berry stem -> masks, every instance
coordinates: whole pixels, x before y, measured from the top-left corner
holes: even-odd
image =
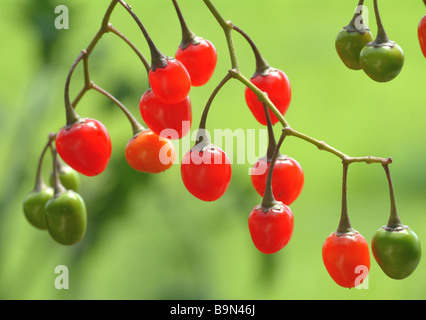
[[[206,5],[218,22],[222,28],[224,30],[227,42],[230,55],[232,69],[239,71],[239,66],[234,43],[232,35],[233,25],[231,21],[228,21],[223,18],[210,0],[203,0]]]
[[[139,58],[143,64],[148,74],[150,69],[150,65],[149,63],[145,57],[135,45],[123,34],[118,30],[110,23],[109,25],[108,23],[108,30],[119,37],[120,38],[126,43],[129,45],[129,46]]]
[[[374,0],[374,5],[375,15],[377,27],[378,29],[376,38],[373,42],[374,47],[375,46],[380,46],[384,44],[390,44],[390,41],[386,33],[382,23],[379,11],[378,4],[378,0]]]
[[[240,28],[234,25],[233,24],[233,29],[235,30],[243,36],[247,41],[251,47],[254,54],[255,55],[256,67],[255,74],[254,72],[253,77],[257,75],[262,75],[266,73],[271,67],[261,54],[258,48],[255,44],[253,40],[249,37],[247,33],[245,32]]]
[[[191,44],[196,45],[200,43],[199,37],[196,36],[189,28],[184,18],[180,8],[176,0],[172,0],[173,3],[179,20],[182,32],[182,40],[180,44],[181,49],[183,50],[189,46]]]
[[[197,135],[197,140],[196,145],[202,142],[204,144],[202,145],[207,144],[209,143],[208,138],[206,132],[206,123],[209,111],[212,103],[214,99],[218,93],[223,87],[232,77],[228,72],[225,76],[214,90],[210,96],[203,111],[202,117],[201,118]]]
[[[338,228],[336,231],[336,235],[339,236],[352,233],[354,232],[354,229],[352,229],[348,213],[347,204],[347,175],[349,164],[350,163],[344,162],[343,163],[343,169],[342,190],[342,201],[341,216]]]
[[[273,194],[272,185],[273,171],[275,163],[279,153],[279,150],[287,134],[284,130],[282,132],[279,140],[274,151],[268,171],[265,190],[261,206],[263,212],[267,212],[273,208],[277,203],[277,202]]]
[[[362,14],[363,12],[362,7],[363,9],[364,0],[360,0],[356,8],[356,11],[352,19],[349,24],[345,27],[348,32],[358,32],[363,34],[367,31],[364,25],[363,20]]]
[[[144,26],[141,21],[133,11],[130,5],[126,3],[126,2],[122,0],[118,0],[120,3],[128,12],[133,18],[139,27],[143,34],[150,49],[151,55],[151,68],[153,72],[158,68],[163,68],[167,66],[167,60],[170,58],[165,55],[156,47],[149,34]]]
[[[92,88],[105,96],[117,105],[120,109],[126,116],[131,124],[133,132],[133,135],[135,135],[145,130],[146,130],[136,119],[128,109],[116,98],[111,94],[104,89],[100,87],[93,82],[91,82],[91,88]]]
[[[263,106],[267,123],[268,133],[268,146],[266,158],[266,162],[271,162],[277,145],[274,133],[270,115],[269,110],[269,109],[263,102]],[[283,157],[279,151],[278,152],[277,159],[281,158]]]
[[[58,167],[57,150],[50,145],[51,151],[52,152],[53,164],[53,181],[54,187],[53,185],[54,191],[54,197],[58,197],[59,195],[67,190],[65,188],[60,181],[58,171]]]
[[[48,141],[44,147],[40,157],[39,160],[36,173],[35,185],[33,190],[34,192],[38,192],[42,190],[45,186],[45,184],[42,175],[42,166],[43,160],[48,148],[51,147],[52,141],[54,141],[56,136],[56,133],[50,133],[48,136]]]
[[[390,216],[387,224],[387,228],[393,230],[403,228],[403,226],[397,212],[396,202],[395,197],[393,185],[388,165],[384,164],[383,166],[386,174],[389,186],[390,197],[391,209]]]

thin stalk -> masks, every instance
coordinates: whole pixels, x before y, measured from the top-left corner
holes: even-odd
[[[384,158],[368,156],[364,157],[351,157],[324,142],[325,141],[320,141],[309,136],[292,129],[292,128],[288,127],[283,129],[283,130],[287,131],[287,135],[296,137],[306,141],[316,146],[319,150],[323,150],[333,154],[340,158],[344,163],[350,164],[356,162],[363,162],[368,164],[377,163],[384,164],[388,164],[392,163],[392,158]]]
[[[206,123],[209,111],[212,103],[218,93],[223,87],[232,77],[228,72],[226,75],[221,81],[211,94],[205,107],[201,118],[198,131],[197,140],[196,144],[200,143],[201,142],[206,143],[206,138],[207,138],[205,134],[203,134],[206,128]]]
[[[364,34],[366,31],[363,21],[363,17],[362,17],[364,0],[360,0],[358,3],[355,14],[349,24],[345,27],[348,32],[358,32]],[[357,28],[359,24],[361,28]],[[357,9],[361,7],[360,11]]]
[[[133,135],[135,135],[145,130],[146,130],[136,119],[126,107],[116,98],[111,94],[105,90],[94,83],[92,81],[91,86],[91,87],[105,96],[117,105],[120,109],[126,116],[131,124],[133,132]]]
[[[88,70],[87,61],[88,57],[104,34],[108,31],[108,23],[112,13],[118,1],[119,0],[113,0],[110,4],[104,16],[101,27],[98,31],[95,36],[90,43],[86,50],[81,51],[71,67],[68,74],[65,85],[65,92],[64,96],[65,100],[66,118],[66,127],[68,128],[72,126],[76,122],[80,121],[79,115],[75,112],[74,108],[88,90]],[[80,91],[76,99],[72,103],[69,95],[70,84],[72,76],[76,67],[83,59],[85,62],[85,84],[84,88]]]
[[[385,44],[385,43],[389,45],[390,41],[386,33],[382,23],[379,11],[378,4],[378,0],[374,0],[374,5],[375,15],[377,27],[378,29],[376,38],[373,42],[375,46],[379,46]]]
[[[345,162],[343,162],[343,169],[342,190],[342,201],[341,216],[339,225],[337,230],[336,231],[336,235],[338,236],[353,233],[354,231],[351,226],[347,207],[347,175],[349,164]]]
[[[60,180],[58,172],[58,167],[57,150],[55,149],[50,145],[52,154],[53,162],[53,181],[54,187],[53,185],[54,191],[54,197],[58,197],[59,195],[67,190],[65,188],[60,181]]]
[[[200,41],[198,37],[191,31],[186,22],[184,18],[180,8],[176,0],[172,0],[174,6],[179,20],[182,32],[182,40],[180,46],[182,50],[186,48],[191,44],[192,44],[196,45],[200,43]]]
[[[395,196],[393,185],[388,165],[386,164],[384,165],[383,166],[387,177],[389,188],[390,196],[391,210],[390,215],[387,226],[388,229],[399,229],[403,228],[403,226],[399,217],[397,211]]]
[[[45,184],[42,177],[42,166],[45,155],[53,140],[55,139],[56,135],[55,133],[51,133],[48,137],[48,141],[44,147],[40,157],[38,163],[36,174],[35,184],[34,189],[33,191],[38,192],[42,190],[45,186]]]
[[[160,50],[156,47],[149,34],[144,26],[141,21],[133,11],[130,5],[128,5],[124,0],[118,0],[121,5],[125,8],[135,21],[139,27],[142,32],[145,39],[150,49],[151,55],[151,68],[154,72],[158,68],[163,68],[167,66],[167,60],[170,58],[160,52]]]
[[[109,31],[121,38],[124,42],[128,44],[129,46],[139,58],[143,64],[147,72],[148,74],[150,69],[150,65],[149,63],[145,57],[140,51],[127,37],[114,27],[112,26],[114,25],[110,24],[108,26]]]
[[[266,158],[267,162],[271,162],[277,145],[274,132],[272,123],[269,111],[269,109],[264,103],[263,106],[267,123],[268,133],[268,146]],[[278,151],[277,159],[282,158],[282,154]]]
[[[232,34],[233,25],[231,21],[228,21],[223,18],[210,0],[203,0],[206,5],[218,22],[222,28],[224,30],[228,46],[231,61],[232,69],[239,71],[239,66]]]
[[[279,150],[286,136],[287,135],[285,131],[282,131],[279,141],[274,151],[268,171],[265,190],[261,206],[263,212],[266,212],[272,209],[277,203],[277,202],[273,194],[272,185],[273,171],[275,163],[276,160],[279,153]]]
[[[255,44],[253,40],[248,36],[248,34],[238,27],[233,24],[233,29],[242,35],[250,45],[255,57],[256,64],[256,68],[255,72],[253,76],[260,74],[265,74],[271,67],[261,54],[258,48]]]

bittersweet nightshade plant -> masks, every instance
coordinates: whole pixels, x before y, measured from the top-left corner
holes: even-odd
[[[58,164],[54,162],[54,192],[49,191],[40,178],[41,163],[47,148],[51,148],[56,162],[56,151],[68,166],[87,176],[96,176],[106,170],[112,151],[108,131],[99,120],[80,117],[75,108],[89,90],[97,91],[112,101],[124,113],[133,130],[125,150],[125,159],[133,169],[148,173],[162,172],[173,166],[175,151],[170,139],[180,139],[190,131],[183,123],[192,123],[191,86],[205,85],[216,70],[216,49],[212,43],[195,35],[188,27],[176,0],[172,0],[182,29],[182,38],[175,57],[164,55],[154,43],[141,21],[129,5],[123,0],[112,0],[105,14],[100,28],[86,49],[81,51],[72,65],[65,82],[65,124],[58,133],[50,134],[39,164],[34,192],[38,195],[24,200],[24,212],[31,224],[41,229],[46,229],[57,242],[66,245],[77,243],[83,238],[86,228],[86,211],[83,200],[75,191],[67,190],[61,185]],[[374,256],[384,272],[393,278],[404,278],[413,272],[419,262],[421,251],[418,239],[412,230],[402,225],[396,213],[395,198],[388,168],[393,159],[372,156],[354,157],[291,127],[285,115],[291,101],[290,81],[285,73],[267,63],[253,40],[244,30],[222,16],[211,0],[202,0],[224,33],[229,53],[230,65],[208,99],[199,122],[196,142],[182,159],[181,176],[184,185],[192,195],[203,201],[216,201],[226,193],[232,174],[232,166],[226,153],[211,142],[206,134],[208,117],[216,95],[232,80],[239,82],[246,92],[240,94],[259,123],[268,127],[268,152],[252,169],[252,182],[256,190],[262,197],[262,202],[251,211],[248,222],[251,239],[258,250],[266,254],[276,253],[288,245],[292,237],[294,226],[294,216],[289,206],[297,199],[303,189],[304,175],[302,168],[297,161],[281,153],[280,149],[285,139],[297,138],[339,158],[343,166],[342,210],[339,226],[324,242],[322,254],[326,269],[337,285],[350,288],[359,285],[359,265],[367,274],[370,267],[369,249],[365,238],[350,225],[347,202],[347,174],[349,166],[355,163],[380,164],[385,168],[391,191],[391,215],[387,226],[379,229],[373,240]],[[150,82],[145,91],[134,101],[139,101],[139,110],[147,128],[140,124],[128,109],[115,97],[93,81],[89,71],[91,53],[103,36],[110,33],[122,39],[140,59]],[[362,10],[356,13],[349,24],[341,30],[336,40],[336,50],[347,68],[358,70],[362,68],[374,80],[384,82],[393,79],[402,68],[403,54],[397,45],[389,40],[383,27],[378,10],[377,0],[374,1],[378,33],[374,41],[362,22]],[[133,43],[109,22],[117,5],[121,6],[137,24],[150,48],[150,63]],[[255,71],[249,79],[241,72],[233,36],[234,32],[243,37],[251,47],[255,59]],[[84,70],[84,85],[72,102],[69,90],[74,71],[81,62]],[[279,142],[275,140],[273,124],[282,127]],[[175,137],[169,137],[167,130],[177,131]],[[419,26],[419,37],[422,45],[423,28]],[[386,62],[378,67],[377,60]],[[362,0],[357,5],[364,5]]]

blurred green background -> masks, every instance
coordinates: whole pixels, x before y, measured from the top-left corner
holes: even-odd
[[[249,235],[247,220],[250,210],[262,200],[252,188],[248,173],[251,163],[234,164],[232,179],[227,193],[215,203],[205,203],[193,197],[183,185],[178,164],[162,174],[153,176],[133,171],[124,160],[124,148],[132,133],[127,120],[114,105],[96,92],[89,92],[78,106],[79,115],[97,118],[108,128],[113,144],[112,158],[105,172],[94,178],[82,177],[81,195],[85,199],[88,212],[88,231],[83,241],[73,247],[64,247],[54,242],[49,235],[30,226],[22,213],[22,200],[33,187],[37,160],[50,132],[58,130],[65,122],[63,90],[67,72],[80,51],[86,47],[98,29],[109,0],[17,0],[12,3],[0,1],[0,179],[0,299],[426,299],[426,259],[422,260],[412,276],[402,281],[388,279],[371,256],[372,262],[367,289],[343,289],[334,283],[323,265],[321,251],[324,240],[338,227],[341,202],[341,165],[339,159],[295,138],[286,139],[282,152],[298,160],[305,172],[305,187],[300,197],[291,207],[295,217],[294,235],[288,246],[277,254],[266,256],[256,250]],[[421,53],[417,37],[417,25],[426,11],[422,1],[380,1],[382,20],[389,36],[403,48],[406,60],[401,74],[390,83],[375,83],[361,71],[350,71],[338,58],[334,45],[336,35],[351,19],[357,1],[267,0],[263,1],[213,0],[223,16],[246,31],[255,41],[270,64],[284,71],[291,81],[293,96],[286,118],[293,128],[326,142],[352,156],[391,156],[394,160],[391,169],[401,220],[415,231],[426,246],[426,179],[425,88],[426,60]],[[111,33],[105,36],[93,53],[90,66],[92,79],[119,98],[139,119],[138,102],[147,85],[145,70],[133,52]],[[388,189],[385,174],[379,165],[353,164],[349,170],[348,199],[351,224],[370,242],[375,231],[387,222],[389,211]],[[211,81],[204,87],[191,89],[195,130],[208,97],[230,66],[224,34],[201,0],[181,0],[181,8],[191,29],[214,43],[218,51],[218,65]],[[172,56],[180,41],[180,30],[171,0],[146,0],[129,2],[161,51]],[[261,129],[245,104],[243,86],[233,80],[217,95],[208,120],[208,129]],[[112,24],[125,34],[149,57],[148,49],[135,23],[118,5],[112,17]],[[254,71],[254,59],[249,47],[239,35],[234,36],[242,72],[249,77]],[[57,30],[54,26],[56,5],[69,6],[70,30]],[[69,267],[69,290],[57,290],[54,285],[58,264]],[[79,67],[72,81],[72,95],[76,94],[83,84],[82,72]],[[188,138],[176,144],[179,158],[186,152],[190,142]],[[257,155],[247,155],[248,160],[266,153],[266,140],[256,144]],[[376,33],[372,1],[365,1],[370,10],[370,29]],[[50,156],[45,160],[44,173],[47,178],[50,170]],[[225,150],[231,155],[236,150]]]

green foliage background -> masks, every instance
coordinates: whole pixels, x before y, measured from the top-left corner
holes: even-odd
[[[181,182],[179,164],[164,173],[155,176],[134,172],[124,160],[124,148],[132,132],[126,118],[107,100],[95,92],[88,93],[77,108],[80,115],[98,118],[106,125],[112,138],[113,154],[108,168],[102,175],[92,178],[82,177],[81,195],[86,201],[88,212],[88,229],[84,241],[72,247],[64,247],[54,242],[47,233],[36,230],[27,223],[22,212],[22,201],[33,186],[37,160],[49,133],[64,125],[63,89],[67,72],[80,50],[86,47],[99,27],[109,0],[45,0],[39,1],[17,0],[12,4],[3,0],[0,4],[0,179],[0,299],[426,299],[426,260],[422,260],[412,276],[400,282],[387,278],[373,259],[367,289],[342,289],[333,282],[322,263],[321,248],[326,237],[337,228],[340,212],[341,184],[341,165],[339,159],[295,138],[288,138],[282,152],[298,160],[304,168],[306,180],[302,195],[291,207],[295,217],[295,230],[290,244],[279,253],[271,256],[262,255],[253,247],[247,227],[248,214],[261,200],[252,187],[248,173],[251,163],[234,164],[231,185],[224,197],[213,203],[203,203],[188,193]],[[325,141],[352,156],[393,156],[394,162],[391,167],[399,212],[403,223],[412,227],[426,246],[425,197],[426,193],[425,88],[426,61],[421,52],[417,38],[417,25],[426,11],[422,1],[380,1],[382,20],[390,38],[400,44],[405,53],[405,64],[400,76],[388,83],[375,83],[362,72],[346,69],[335,52],[334,37],[352,17],[356,1],[268,0],[263,1],[231,0],[213,0],[224,17],[245,30],[254,40],[270,64],[283,70],[291,80],[293,93],[292,102],[286,117],[293,128]],[[146,74],[141,63],[127,46],[112,34],[104,37],[91,58],[91,74],[94,81],[114,94],[139,118],[138,101],[147,86]],[[353,164],[349,170],[348,201],[352,225],[370,242],[375,231],[387,222],[389,211],[388,190],[384,172],[379,165]],[[189,25],[194,32],[212,41],[218,50],[218,66],[212,79],[206,86],[191,90],[195,131],[207,98],[230,67],[224,34],[201,0],[181,0],[181,7]],[[180,41],[180,28],[170,0],[130,1],[162,53],[173,55]],[[245,105],[242,84],[232,80],[220,93],[214,103],[208,122],[208,129],[261,129]],[[112,18],[113,25],[123,32],[149,57],[148,49],[138,28],[122,8],[117,7]],[[234,34],[241,70],[248,77],[254,72],[254,59],[249,47],[239,35]],[[54,29],[54,8],[60,4],[69,6],[70,30]],[[67,265],[70,273],[70,290],[57,290],[54,286],[56,265]],[[72,91],[75,95],[82,86],[82,72],[79,68],[73,79]],[[371,30],[376,33],[372,0],[367,1]],[[190,145],[188,138],[176,145],[180,158]],[[266,151],[266,141],[255,146],[259,156]],[[46,178],[50,171],[50,156],[44,166]]]

